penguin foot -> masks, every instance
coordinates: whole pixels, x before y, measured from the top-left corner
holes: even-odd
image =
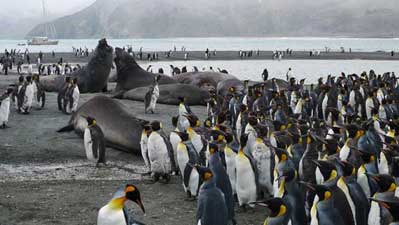
[[[168,174],[164,174],[166,175],[163,175],[161,180],[160,181],[161,183],[168,184],[170,182],[171,176]]]

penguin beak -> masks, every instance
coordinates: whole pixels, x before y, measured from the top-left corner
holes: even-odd
[[[133,202],[136,202],[142,210],[145,215],[145,209],[143,204],[142,203],[140,198],[137,199]]]

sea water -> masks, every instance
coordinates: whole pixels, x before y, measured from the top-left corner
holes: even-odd
[[[140,63],[143,69],[146,69],[150,64],[153,72],[157,72],[159,68],[162,68],[167,75],[171,75],[170,65],[176,66],[180,68],[186,66],[189,72],[193,70],[193,66],[197,66],[200,71],[209,71],[210,67],[217,72],[217,68],[225,69],[230,73],[242,80],[249,79],[249,80],[260,81],[263,70],[267,67],[269,74],[269,78],[274,77],[284,79],[286,79],[286,74],[289,68],[292,68],[292,73],[298,79],[296,80],[305,79],[305,83],[316,83],[319,77],[327,77],[328,75],[337,76],[344,72],[347,74],[359,74],[366,70],[368,73],[371,68],[378,74],[382,74],[386,72],[395,72],[396,75],[399,75],[399,63],[396,61],[359,60],[283,60],[279,61],[267,60],[231,60],[227,61],[220,60],[216,61],[178,61],[144,62]]]
[[[388,39],[376,38],[324,38],[316,37],[286,38],[282,37],[274,38],[237,38],[228,37],[224,38],[173,38],[151,39],[109,39],[109,44],[114,47],[133,46],[134,51],[138,51],[141,47],[143,51],[166,51],[173,50],[175,46],[179,50],[184,46],[187,51],[205,51],[207,47],[211,50],[233,50],[237,51],[242,50],[285,50],[288,48],[299,51],[306,50],[311,50],[322,51],[328,48],[334,51],[340,51],[341,47],[345,48],[348,51],[350,47],[352,51],[369,52],[382,51],[399,51],[399,38],[386,38]],[[58,45],[52,46],[18,46],[18,44],[26,44],[27,40],[0,40],[0,51],[7,49],[17,49],[23,51],[27,48],[31,52],[49,52],[53,51],[58,52],[71,52],[73,47],[78,48],[83,48],[94,49],[98,42],[98,39],[60,39]]]

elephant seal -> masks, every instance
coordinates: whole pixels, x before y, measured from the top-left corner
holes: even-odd
[[[107,84],[112,65],[113,53],[113,48],[107,44],[106,39],[100,39],[98,45],[96,48],[87,65],[69,75],[71,79],[78,78],[78,83],[79,89],[81,93],[92,93],[99,92],[106,89]],[[62,86],[64,84],[65,76],[50,75],[52,76],[43,77],[41,80],[42,85],[46,91],[58,91]]]
[[[229,89],[233,87],[237,93],[243,93],[244,91],[244,82],[240,80],[233,78],[232,79],[228,79],[220,81],[217,85],[217,93],[220,95],[224,96],[228,94],[229,90]]]
[[[210,97],[208,92],[195,86],[190,85],[186,84],[165,84],[163,85],[159,85],[160,94],[157,103],[163,104],[174,105],[179,105],[178,97],[185,97],[187,105],[205,105],[207,101]],[[149,87],[139,87],[126,92],[122,94],[114,97],[118,98],[139,101],[144,101],[144,97]]]
[[[141,152],[140,143],[142,130],[147,121],[139,119],[128,113],[128,111],[123,104],[109,97],[100,95],[92,98],[81,106],[71,117],[69,124],[65,127],[60,129],[58,132],[67,132],[75,130],[78,135],[83,136],[83,133],[87,125],[86,117],[89,116],[96,119],[97,123],[104,133],[107,146],[120,150],[130,152],[136,154],[140,154]]]
[[[175,79],[180,83],[186,84],[190,84],[206,90],[212,89],[216,89],[219,82],[229,79],[237,79],[235,76],[228,74],[216,72],[190,72],[186,73],[180,74],[174,76]]]
[[[116,78],[117,85],[115,91],[119,92],[120,91],[127,91],[135,88],[148,86],[152,84],[154,80],[155,76],[160,75],[161,77],[158,83],[160,84],[165,84],[178,83],[174,79],[170,77],[165,75],[148,72],[143,69],[138,65],[133,56],[132,56],[121,48],[116,48],[115,51],[116,56],[114,61],[117,68],[117,80]]]

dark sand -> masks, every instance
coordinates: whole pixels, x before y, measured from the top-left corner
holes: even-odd
[[[128,207],[133,210],[135,215],[146,224],[184,225],[195,224],[196,208],[196,202],[186,201],[182,186],[180,177],[174,177],[170,184],[150,184],[149,177],[141,175],[145,172],[144,164],[141,157],[107,148],[107,157],[109,166],[97,169],[86,160],[84,151],[83,142],[75,133],[58,134],[55,130],[67,124],[70,117],[58,112],[56,104],[56,93],[47,93],[47,99],[46,108],[42,110],[33,110],[30,115],[20,115],[12,111],[9,124],[11,128],[4,130],[0,130],[0,225],[51,225],[58,224],[73,225],[96,224],[97,211],[110,199],[113,193],[120,185],[128,183],[136,184],[140,188],[147,213],[145,217],[134,203],[127,203]],[[120,101],[130,109],[131,113],[147,120],[162,120],[168,133],[171,129],[171,116],[177,114],[177,106],[158,105],[156,115],[144,115],[143,110],[143,103],[124,100]],[[263,224],[266,214],[265,208],[258,208],[253,211],[237,214],[238,224]],[[18,76],[0,76],[0,91],[4,91],[4,86],[14,81]],[[203,119],[206,109],[202,106],[194,106],[193,111]],[[94,96],[93,94],[83,94],[81,98],[81,104]]]
[[[290,55],[283,56],[283,60],[351,60],[355,59],[372,60],[399,60],[399,53],[395,53],[392,57],[390,52],[349,52],[344,53],[338,52],[321,52],[320,55],[309,56],[309,51],[295,51]],[[211,51],[209,60],[272,60],[273,53],[270,51],[260,51],[259,57],[254,50],[252,57],[246,57],[240,58],[238,52],[239,51],[217,51],[216,56],[214,56],[212,51]],[[75,64],[78,63],[87,63],[89,57],[77,57],[72,53],[63,52],[65,53],[56,53],[54,59],[50,53],[44,53],[42,63],[50,64],[57,63],[61,57],[63,58],[63,62],[67,62]],[[158,52],[159,57],[157,61],[174,61],[185,60],[184,58],[185,52],[178,51],[176,52],[172,52],[169,58],[166,57],[165,52]],[[188,51],[188,60],[205,60],[205,52],[201,51]],[[143,58],[140,60],[136,51],[136,60],[143,61],[147,60],[147,53],[151,54],[154,52],[143,52]],[[36,63],[38,55],[37,53],[30,53],[31,63]]]

